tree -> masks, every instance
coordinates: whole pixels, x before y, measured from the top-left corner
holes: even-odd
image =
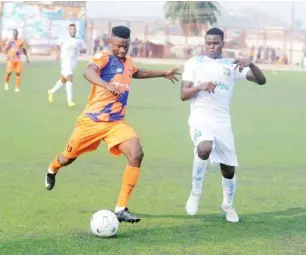
[[[208,24],[212,25],[216,23],[219,15],[220,15],[220,7],[217,2],[205,1],[167,1],[164,6],[164,13],[165,19],[173,23],[179,22],[184,32],[186,33],[190,32],[192,34],[197,35],[201,34],[202,29],[203,25]]]

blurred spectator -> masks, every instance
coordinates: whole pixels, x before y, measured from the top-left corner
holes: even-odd
[[[262,46],[259,46],[257,50],[257,57],[256,62],[259,63],[261,62],[262,50]]]
[[[254,60],[255,52],[255,46],[253,45],[250,50],[250,57],[252,61]]]
[[[274,47],[272,47],[270,52],[271,60],[271,64],[275,64],[276,62],[276,51]]]
[[[99,42],[100,41],[97,37],[94,41],[93,51],[94,55],[98,50]]]
[[[280,64],[280,51],[281,53],[280,48],[277,48],[275,54],[276,63],[279,64]]]

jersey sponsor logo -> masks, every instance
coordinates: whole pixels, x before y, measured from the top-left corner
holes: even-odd
[[[229,68],[225,67],[223,67],[223,74],[229,76],[231,75],[231,70]]]
[[[229,90],[229,86],[228,85],[224,83],[219,81],[215,81],[214,83],[216,86],[217,87],[222,90]]]
[[[116,73],[122,73],[123,71],[123,69],[121,68],[117,68],[116,71]]]
[[[229,76],[231,75],[231,70],[229,68],[225,67],[223,67],[223,74]]]
[[[111,84],[115,86],[120,89],[123,89],[125,91],[130,91],[130,85],[128,84],[124,84],[119,82],[113,81]]]

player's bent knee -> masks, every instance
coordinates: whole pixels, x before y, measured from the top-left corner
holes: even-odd
[[[66,81],[68,81],[72,82],[72,75],[68,75],[66,79]]]
[[[141,163],[143,159],[144,155],[143,151],[140,147],[140,149],[134,151],[130,153],[130,155],[128,157],[129,162],[136,162]]]
[[[233,166],[226,165],[221,163],[220,166],[222,174],[223,177],[228,179],[232,179],[234,177],[235,173],[235,167]]]
[[[60,154],[58,158],[58,161],[60,165],[65,166],[69,165],[77,159],[75,158],[68,158],[61,154]]]
[[[16,76],[21,76],[21,74],[20,73],[16,73]]]
[[[197,147],[197,153],[199,158],[203,160],[207,160],[209,157],[212,150],[212,142],[210,141],[204,141],[200,143],[199,144]]]
[[[61,76],[60,79],[62,83],[66,83],[66,81],[67,81],[65,77]]]

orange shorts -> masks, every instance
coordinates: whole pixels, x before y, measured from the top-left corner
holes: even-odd
[[[22,63],[21,61],[13,60],[8,60],[7,65],[7,72],[9,73],[13,72],[20,73],[22,72]]]
[[[82,154],[92,151],[96,150],[102,140],[107,144],[109,150],[112,155],[117,156],[121,154],[121,152],[118,148],[118,145],[127,140],[133,138],[138,137],[135,132],[134,129],[127,125],[124,121],[108,122],[96,122],[92,120],[88,117],[83,114],[78,118],[77,123],[66,147],[63,154],[66,158],[76,158]]]

